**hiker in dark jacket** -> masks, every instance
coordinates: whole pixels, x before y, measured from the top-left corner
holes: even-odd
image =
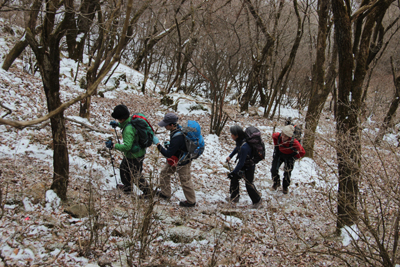
[[[131,193],[132,189],[132,184],[135,184],[143,193],[142,198],[149,198],[151,191],[148,182],[143,178],[142,174],[143,162],[146,151],[146,149],[140,147],[136,140],[138,137],[136,133],[136,129],[132,126],[131,122],[132,118],[127,107],[124,105],[117,105],[111,115],[114,118],[119,122],[111,121],[110,124],[113,128],[120,127],[122,130],[122,144],[117,143],[114,145],[111,140],[106,142],[106,146],[110,149],[114,148],[124,153],[124,157],[120,166],[120,177],[123,185],[117,185],[117,187],[127,193]],[[153,141],[158,143],[158,139],[155,137]]]
[[[287,125],[283,127],[283,128],[281,133],[277,132],[272,135],[275,147],[274,150],[271,172],[273,183],[272,189],[277,190],[280,186],[280,182],[279,169],[282,163],[285,163],[284,168],[283,189],[283,193],[286,194],[288,193],[288,188],[290,184],[291,180],[291,173],[294,167],[295,160],[302,158],[305,154],[305,150],[298,141],[293,137],[294,131],[294,125]]]
[[[157,124],[163,127],[170,131],[170,145],[165,149],[161,144],[157,143],[157,147],[161,154],[167,158],[167,162],[160,173],[160,183],[161,191],[156,192],[156,195],[167,200],[171,197],[171,177],[175,172],[178,173],[181,185],[187,201],[180,201],[179,205],[183,207],[194,207],[196,203],[195,193],[193,184],[191,180],[191,160],[185,159],[185,153],[188,152],[186,148],[185,137],[181,132],[181,127],[178,123],[178,117],[172,113],[167,113],[162,121]]]
[[[236,203],[239,202],[240,197],[239,190],[239,180],[244,177],[247,192],[252,201],[253,205],[252,208],[258,209],[257,208],[261,207],[262,201],[260,193],[257,190],[253,182],[254,181],[255,165],[251,160],[252,154],[252,149],[250,145],[246,143],[245,134],[242,128],[237,125],[233,125],[235,126],[230,127],[231,138],[236,142],[236,146],[230,155],[226,159],[227,163],[237,154],[238,154],[237,158],[238,162],[234,170],[228,174],[228,178],[231,180],[230,187],[230,197],[225,198],[227,201]]]

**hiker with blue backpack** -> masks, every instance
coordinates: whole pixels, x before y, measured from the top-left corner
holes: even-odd
[[[132,192],[132,185],[134,184],[144,193],[139,197],[144,198],[149,198],[151,193],[151,189],[148,183],[142,176],[143,162],[146,151],[146,147],[153,143],[157,143],[159,142],[145,116],[139,113],[134,115],[131,118],[129,110],[125,105],[116,105],[111,116],[118,121],[111,121],[110,124],[115,130],[117,126],[122,129],[122,143],[119,143],[119,139],[117,134],[118,143],[114,144],[110,139],[106,143],[106,147],[110,149],[115,149],[124,153],[123,159],[120,165],[120,176],[122,184],[118,184],[117,188],[128,194]]]
[[[191,178],[191,166],[192,160],[200,155],[204,149],[204,141],[200,134],[200,127],[197,122],[191,121],[196,129],[192,131],[195,128],[187,127],[183,127],[178,124],[178,117],[173,113],[167,113],[164,117],[162,121],[158,123],[159,126],[164,127],[170,132],[170,142],[164,147],[158,142],[157,147],[161,154],[167,158],[167,161],[160,173],[160,189],[162,190],[156,192],[156,196],[165,199],[170,199],[171,195],[171,177],[174,173],[178,173],[180,181],[186,200],[178,202],[181,207],[194,207],[196,204],[196,198],[193,184]],[[197,142],[193,142],[193,140],[189,139],[190,135],[197,136]]]
[[[272,189],[275,191],[279,188],[281,184],[280,182],[279,169],[283,162],[284,164],[284,176],[282,185],[283,187],[282,193],[288,194],[288,188],[290,184],[291,180],[291,173],[294,167],[295,160],[302,158],[305,154],[305,150],[299,142],[294,136],[295,128],[294,126],[289,124],[283,127],[281,133],[277,132],[272,135],[274,146],[273,160],[272,163],[271,172],[273,183]]]
[[[226,159],[228,163],[237,153],[237,164],[234,170],[229,173],[228,177],[230,180],[230,196],[226,198],[226,201],[230,203],[238,203],[240,198],[239,189],[239,180],[243,178],[245,182],[247,192],[252,201],[252,208],[257,209],[261,207],[262,203],[261,195],[257,190],[254,184],[254,179],[255,167],[259,160],[262,160],[265,155],[265,149],[264,144],[261,139],[261,133],[254,127],[248,127],[245,132],[240,125],[235,125],[230,127],[231,138],[235,141],[236,145],[233,151]],[[254,155],[258,152],[256,147],[251,145],[251,140],[249,140],[252,136],[257,137],[260,148],[260,153],[264,153],[256,160]]]

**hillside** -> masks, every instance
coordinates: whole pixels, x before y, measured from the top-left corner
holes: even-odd
[[[67,203],[61,203],[50,189],[53,175],[51,130],[49,122],[20,130],[1,124],[0,154],[1,172],[0,266],[295,266],[344,266],[343,262],[332,255],[334,251],[346,250],[346,237],[335,237],[336,223],[334,194],[337,190],[336,163],[336,152],[326,140],[333,140],[335,127],[333,115],[326,113],[318,128],[319,138],[316,145],[317,156],[315,160],[304,158],[296,162],[289,193],[285,196],[281,190],[273,191],[270,171],[273,149],[271,134],[282,129],[283,119],[271,121],[262,118],[262,110],[252,109],[250,113],[239,113],[234,105],[226,105],[231,118],[220,137],[209,133],[210,112],[189,108],[208,101],[199,96],[186,96],[177,92],[170,95],[177,104],[175,109],[161,104],[161,89],[148,81],[145,95],[139,90],[143,75],[121,64],[106,83],[100,86],[103,96],[93,96],[91,118],[87,120],[78,117],[79,103],[66,110],[70,171]],[[115,133],[109,124],[114,106],[121,103],[127,105],[131,112],[142,112],[155,127],[167,112],[176,112],[182,123],[190,119],[200,122],[206,145],[204,155],[192,163],[192,179],[195,186],[197,205],[193,208],[181,208],[177,203],[184,198],[178,177],[172,179],[173,196],[170,201],[156,199],[152,201],[139,199],[137,194],[125,195],[114,189],[119,176],[118,166],[122,159],[122,153],[112,151],[116,175],[114,176],[110,155],[104,143],[110,136],[116,141]],[[230,206],[224,200],[229,191],[228,169],[225,160],[234,147],[228,127],[238,123],[244,128],[253,124],[262,131],[267,153],[265,159],[256,166],[255,186],[262,193],[263,207],[253,211],[243,180],[241,182],[241,198],[238,204]],[[26,72],[24,60],[18,59],[8,73],[0,68],[1,112],[5,119],[30,120],[46,114],[47,108],[40,77]],[[85,66],[80,67],[76,81],[77,63],[64,58],[61,63],[62,100],[66,101],[84,92],[78,84],[84,73]],[[147,151],[144,170],[145,177],[156,187],[160,170],[166,161],[153,145]],[[1,36],[0,41],[2,59],[12,46],[12,36]],[[281,110],[281,117],[292,116],[301,121],[303,114],[288,108]],[[169,133],[157,126],[157,135],[161,142],[169,139]],[[387,140],[395,144],[394,136],[388,136]],[[351,264],[356,259],[346,258]],[[146,218],[146,212],[152,215]]]

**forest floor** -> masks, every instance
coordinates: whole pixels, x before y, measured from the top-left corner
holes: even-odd
[[[343,266],[347,264],[364,266],[369,265],[356,257],[350,257],[344,252],[353,251],[343,236],[336,235],[336,212],[337,172],[336,151],[331,144],[335,135],[335,125],[333,115],[325,111],[318,128],[314,159],[304,158],[296,162],[288,195],[283,194],[281,188],[273,192],[270,175],[273,147],[271,135],[283,127],[284,119],[269,120],[262,117],[262,111],[254,108],[245,113],[237,112],[237,106],[227,103],[224,109],[231,116],[221,135],[209,134],[210,114],[207,110],[192,110],[200,103],[207,108],[207,101],[199,96],[191,97],[178,93],[171,94],[176,109],[161,104],[160,88],[151,83],[147,84],[145,96],[137,87],[143,75],[121,65],[107,84],[101,85],[100,90],[109,90],[103,97],[93,96],[90,120],[78,118],[79,103],[65,110],[70,165],[69,170],[68,201],[62,204],[50,188],[53,176],[53,155],[50,122],[20,130],[1,124],[0,155],[1,169],[0,266]],[[114,105],[125,103],[132,112],[142,112],[155,127],[167,112],[176,112],[182,122],[192,119],[200,122],[206,145],[205,153],[192,164],[192,180],[196,191],[197,205],[192,208],[181,208],[178,204],[184,197],[177,176],[172,178],[173,197],[168,201],[158,199],[146,200],[138,199],[139,191],[127,196],[114,188],[119,177],[119,164],[122,159],[122,154],[113,150],[115,177],[109,152],[103,142],[116,134],[109,125]],[[235,124],[245,127],[252,125],[260,129],[267,149],[266,159],[258,164],[256,169],[255,186],[262,193],[263,205],[260,209],[251,209],[251,201],[241,180],[241,198],[239,204],[231,205],[224,201],[229,192],[228,167],[224,161],[234,147],[228,128]],[[17,60],[9,71],[0,70],[1,104],[13,111],[2,110],[2,118],[12,120],[29,120],[45,115],[47,108],[40,77],[25,72],[24,60]],[[84,92],[75,81],[76,64],[63,58],[60,78],[62,89],[61,97],[64,102]],[[156,189],[160,171],[166,161],[153,145],[148,148],[143,171],[145,177]],[[387,139],[392,148],[379,148],[396,162],[399,152],[393,134]],[[156,127],[159,141],[169,140],[169,134],[164,128]],[[0,43],[3,57],[12,46],[5,36]],[[296,114],[301,121],[303,114],[289,108],[282,111],[281,115]],[[126,78],[115,84],[120,74],[126,74]],[[77,218],[75,208],[85,214]],[[84,74],[84,67],[80,67],[78,78]]]

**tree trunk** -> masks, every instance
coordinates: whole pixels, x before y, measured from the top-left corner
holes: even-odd
[[[59,24],[56,30],[53,29],[55,25],[55,14],[57,10],[57,2],[54,0],[46,2],[46,11],[40,43],[36,41],[34,34],[28,26],[26,30],[26,39],[35,54],[41,75],[49,113],[61,106],[59,77],[60,63],[60,53],[59,46],[61,38],[64,36],[66,23],[62,22]],[[69,177],[69,163],[65,123],[63,111],[50,118],[52,131],[53,143],[53,169],[54,167],[53,182],[51,187],[64,202],[67,198],[66,196]],[[72,0],[66,0],[63,4],[67,7],[72,4]]]
[[[98,69],[101,63],[103,57],[107,52],[105,43],[107,38],[103,33],[110,29],[105,29],[101,27],[97,39],[96,44],[91,52],[93,55],[97,51],[95,59],[93,65],[91,65],[86,74],[87,90],[93,85],[97,77],[101,75],[101,71],[97,74]],[[79,116],[83,118],[90,119],[91,95],[81,101],[80,104]],[[98,23],[102,24],[104,23],[101,9],[98,9]],[[97,94],[97,87],[93,94],[93,95]],[[104,66],[108,65],[105,61]],[[110,18],[113,19],[113,17]]]
[[[188,20],[191,15],[192,17],[192,11],[190,11],[190,12],[184,15],[179,22],[177,22],[169,28],[158,34],[155,33],[152,35],[156,37],[148,37],[145,42],[144,46],[142,50],[137,57],[134,63],[133,64],[132,68],[136,70],[139,70],[140,66],[141,66],[144,59],[151,51],[157,43],[165,37],[170,34],[181,24],[187,20]],[[201,7],[204,3],[202,2],[194,9],[196,10]]]
[[[258,27],[259,27],[266,38],[266,42],[261,52],[261,55],[256,59],[254,59],[251,71],[250,70],[247,86],[245,92],[240,100],[240,111],[247,111],[249,106],[250,101],[257,92],[257,86],[260,86],[259,79],[261,73],[262,65],[266,63],[268,58],[271,56],[273,47],[275,42],[275,40],[269,33],[265,24],[260,16],[257,12],[250,0],[246,0],[244,1],[247,6],[249,11],[255,20]]]
[[[360,174],[361,143],[358,119],[362,104],[362,88],[372,53],[376,55],[376,51],[371,52],[371,37],[375,27],[382,27],[380,19],[386,12],[390,5],[394,0],[379,1],[374,5],[369,7],[364,15],[358,17],[351,15],[349,7],[341,0],[333,0],[332,5],[335,27],[335,36],[338,45],[339,65],[339,76],[336,125],[337,153],[339,177],[338,202],[338,211],[337,226],[338,234],[343,226],[350,226],[358,220],[357,207],[357,202],[359,190],[358,185]],[[362,30],[352,33],[352,23],[351,18],[358,20],[356,24],[362,22],[363,26]],[[358,47],[352,47],[353,44]],[[352,38],[354,35],[354,43]]]
[[[101,76],[109,71],[109,67],[111,60],[118,56],[118,61],[123,47],[127,45],[131,37],[134,25],[149,6],[153,0],[146,0],[129,21],[130,13],[127,13],[124,26],[125,32],[122,33],[123,37],[123,41],[120,40],[115,46],[107,42],[110,39],[106,32],[111,32],[112,23],[107,23],[108,28],[100,27],[98,38],[91,54],[96,54],[95,61],[88,71],[86,77],[88,90],[99,78]],[[86,118],[90,118],[91,96],[86,97],[80,104],[79,116]],[[104,23],[101,9],[97,8],[99,25]],[[109,19],[107,21],[113,21],[118,14],[115,11],[121,8],[117,6]],[[96,88],[92,95],[97,94],[97,85]],[[128,5],[132,5],[132,2],[128,0]],[[98,71],[101,64],[104,66]]]
[[[395,116],[397,110],[400,102],[400,75],[396,77],[395,70],[392,61],[392,67],[393,77],[395,88],[395,94],[393,98],[388,111],[380,128],[375,140],[375,144],[379,145],[382,142],[383,138],[387,131],[387,128],[391,126],[392,121]]]
[[[92,96],[88,96],[80,102],[80,105],[79,116],[83,118],[89,119],[90,115],[91,97]]]
[[[7,71],[8,71],[15,59],[21,55],[21,54],[25,49],[28,44],[29,43],[25,40],[17,42],[7,55],[3,63],[2,68]]]
[[[189,42],[185,48],[185,52],[184,57],[177,81],[176,80],[175,85],[179,90],[182,86],[182,81],[184,77],[184,76],[187,72],[188,65],[193,54],[197,43],[197,39],[196,37],[192,37]],[[185,93],[187,90],[187,88],[185,88]]]
[[[7,71],[11,66],[17,57],[19,57],[26,47],[27,45],[28,47],[28,43],[25,39],[16,43],[15,45],[10,51],[7,55],[3,63],[3,64],[2,68]],[[40,5],[41,5],[41,1],[39,0],[35,0],[33,4],[32,5],[29,20],[26,26],[26,27],[30,29],[30,31],[34,33],[35,31],[36,24]]]
[[[182,38],[180,29],[179,24],[176,29],[177,29],[178,42],[177,49],[175,52],[176,61],[176,71],[175,76],[172,80],[167,87],[167,91],[169,92],[175,84],[176,83],[179,76],[179,72],[181,68],[182,52],[182,51],[184,48],[182,42]],[[175,23],[178,24],[178,22],[175,13]],[[146,70],[146,65],[145,68]]]
[[[99,2],[98,0],[92,1],[94,0],[84,0],[81,5],[77,23],[77,29],[73,33],[75,34],[67,34],[67,39],[69,35],[71,38],[70,42],[68,42],[68,49],[70,58],[78,61],[82,61],[83,57],[84,47],[87,36],[87,32],[88,33],[95,17],[95,13],[98,8]],[[77,36],[81,34],[82,36],[77,40]]]
[[[325,56],[326,44],[328,28],[327,29],[328,21],[328,2],[324,0],[319,0],[318,3],[319,8],[318,12],[319,22],[318,29],[317,50],[316,61],[313,67],[311,89],[311,94],[305,120],[305,131],[303,145],[307,157],[313,158],[314,145],[315,139],[315,133],[323,106],[329,93],[329,87],[324,86],[325,76]]]
[[[357,208],[358,186],[359,173],[357,168],[359,160],[359,151],[357,143],[355,145],[352,141],[357,142],[358,127],[356,113],[350,108],[349,97],[351,93],[352,83],[352,74],[354,63],[352,52],[352,37],[350,16],[347,12],[346,5],[340,0],[332,0],[332,6],[334,15],[335,29],[335,38],[337,39],[339,59],[339,86],[336,134],[338,166],[339,177],[337,227],[338,231],[345,225],[351,226],[357,219]]]
[[[33,41],[34,37],[30,34],[28,41],[35,53],[42,79],[44,91],[46,96],[48,111],[50,112],[61,106],[59,76],[60,60],[59,42],[51,38],[48,39],[49,42],[48,49],[44,49],[44,47],[39,48],[38,44]],[[53,169],[54,167],[53,182],[51,187],[64,202],[67,198],[66,196],[69,177],[69,163],[65,123],[63,111],[50,118],[52,132],[53,144]]]
[[[64,202],[67,198],[66,194],[68,186],[69,178],[69,163],[67,141],[66,134],[65,121],[64,116],[62,111],[50,119],[52,131],[53,143],[54,150],[53,157],[53,164],[54,168],[53,181],[51,187]],[[61,105],[61,102],[58,90],[51,90],[45,87],[46,95],[48,103],[48,108],[49,112],[55,109]],[[58,81],[58,72],[56,77],[55,75],[52,81],[47,81],[47,83],[53,86],[59,86]]]
[[[278,93],[283,94],[286,90],[284,83],[284,78],[288,76],[295,61],[296,55],[302,38],[303,32],[303,24],[299,12],[298,13],[297,1],[295,0],[293,3],[297,20],[297,32],[294,43],[292,47],[291,51],[287,60],[279,75],[275,84],[273,87],[273,93],[269,101],[268,108],[264,112],[264,117],[267,118],[273,106],[273,104],[278,95]],[[271,118],[274,115],[272,114]]]

